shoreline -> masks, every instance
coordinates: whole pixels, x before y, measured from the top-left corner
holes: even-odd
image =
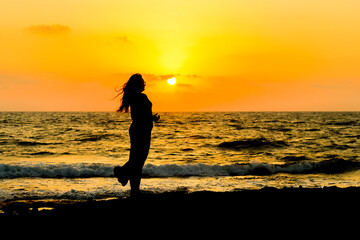
[[[257,203],[271,203],[277,205],[285,204],[283,205],[290,205],[289,199],[294,203],[300,203],[308,198],[314,198],[326,201],[330,203],[335,201],[335,196],[338,203],[346,201],[349,203],[360,200],[360,187],[352,187],[342,188],[334,186],[335,187],[311,188],[289,188],[285,187],[280,189],[271,187],[266,187],[256,190],[238,190],[226,192],[199,191],[195,192],[182,191],[182,190],[159,193],[155,193],[147,191],[143,191],[140,197],[135,198],[127,197],[111,197],[103,199],[87,200],[57,199],[27,199],[11,200],[0,202],[0,218],[9,217],[40,216],[46,216],[57,215],[70,210],[75,214],[83,209],[92,209],[93,213],[97,215],[96,211],[100,208],[103,210],[109,210],[126,205],[137,204],[141,203],[146,205],[150,203],[155,205],[168,204],[194,205],[195,204],[208,205],[215,204],[215,206],[226,203],[233,204],[246,204],[254,205]],[[311,199],[302,203],[308,205],[312,204]]]
[[[199,233],[198,225],[201,224],[217,232],[240,227],[252,229],[254,231],[260,227],[288,227],[296,229],[297,225],[305,227],[310,226],[317,226],[321,223],[342,224],[344,220],[349,221],[360,214],[358,205],[360,198],[360,187],[339,188],[335,187],[313,188],[285,188],[279,189],[266,187],[259,190],[247,190],[227,192],[211,192],[207,191],[195,192],[178,191],[159,193],[146,192],[139,198],[122,197],[103,200],[78,201],[70,200],[26,200],[3,202],[0,208],[3,212],[0,216],[0,223],[4,232],[13,232],[21,229],[29,233],[40,228],[44,232],[53,234],[54,231],[62,234],[73,233],[92,236],[93,231],[87,231],[83,229],[96,229],[96,232],[107,232],[112,229],[120,229],[139,228],[153,231],[160,228],[169,230],[190,229],[195,233]],[[211,236],[212,231],[205,233]]]

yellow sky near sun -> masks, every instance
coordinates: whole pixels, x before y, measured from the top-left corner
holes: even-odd
[[[154,0],[150,1],[140,0],[60,0],[16,0],[10,1],[0,0],[0,110],[69,111],[114,111],[118,103],[110,99],[115,95],[114,88],[124,83],[132,73],[141,72],[147,82],[146,92],[153,103],[154,111],[212,111],[343,110],[360,110],[360,16],[360,2],[356,0],[292,0],[206,0]],[[172,86],[167,84],[167,78],[176,77],[178,83]]]

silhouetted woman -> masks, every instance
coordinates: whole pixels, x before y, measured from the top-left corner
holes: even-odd
[[[123,94],[120,107],[117,111],[120,112],[129,112],[129,107],[131,111],[132,124],[129,129],[131,147],[130,148],[130,154],[128,162],[125,163],[123,167],[114,167],[114,176],[117,177],[119,182],[124,186],[130,181],[131,190],[130,195],[132,196],[140,194],[140,185],[142,170],[143,167],[149,152],[151,137],[151,133],[153,126],[153,121],[158,121],[160,117],[158,114],[152,115],[152,104],[144,93],[142,93],[145,89],[145,82],[140,74],[133,74],[130,78],[124,85],[120,93],[115,97],[117,97]]]

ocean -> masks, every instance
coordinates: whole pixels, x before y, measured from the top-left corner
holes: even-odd
[[[148,192],[159,193],[171,191],[211,191],[215,192],[236,191],[269,187],[281,188],[288,187],[318,188],[336,186],[341,188],[355,186],[360,186],[360,112],[187,112],[183,113],[160,113],[162,119],[153,127],[151,149],[143,171],[141,189]],[[37,199],[92,200],[129,196],[130,186],[122,187],[113,176],[113,167],[124,164],[128,159],[130,145],[128,131],[131,121],[129,114],[110,112],[0,112],[0,201]]]

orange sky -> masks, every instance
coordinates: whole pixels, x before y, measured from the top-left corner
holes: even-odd
[[[132,73],[142,73],[147,83],[146,92],[152,102],[154,111],[343,111],[360,111],[360,0],[220,0],[150,0],[60,0],[0,0],[0,111],[115,111],[119,102],[110,100],[115,96],[115,87],[124,83]],[[174,76],[178,83],[173,86],[168,85],[166,80]]]

